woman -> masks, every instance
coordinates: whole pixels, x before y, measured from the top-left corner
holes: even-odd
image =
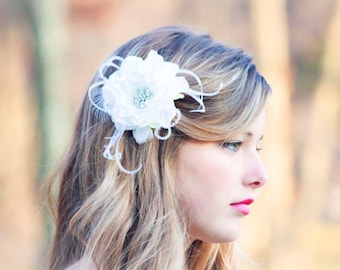
[[[56,229],[49,269],[235,269],[235,262],[232,242],[239,236],[241,219],[249,213],[250,205],[254,200],[254,191],[265,184],[267,177],[257,152],[264,130],[266,97],[271,90],[264,78],[258,73],[250,57],[241,50],[227,47],[211,40],[209,36],[195,34],[181,27],[162,27],[133,39],[117,49],[107,61],[100,66],[84,100],[77,122],[73,138],[63,163],[51,178],[50,189],[57,183],[58,194],[55,203],[51,202],[56,224]]]

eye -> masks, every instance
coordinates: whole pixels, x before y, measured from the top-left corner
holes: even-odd
[[[262,145],[261,141],[262,143],[262,138],[264,137],[261,137],[257,145],[256,146],[256,151],[258,151],[258,152],[262,150],[263,149]]]
[[[240,141],[227,141],[222,144],[223,147],[233,152],[237,152],[241,146],[242,144],[242,142]]]

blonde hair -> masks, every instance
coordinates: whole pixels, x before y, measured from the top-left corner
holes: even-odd
[[[126,174],[119,170],[115,162],[102,157],[106,136],[114,133],[114,125],[107,117],[95,110],[86,95],[77,120],[73,138],[63,162],[51,177],[48,187],[52,212],[55,218],[56,230],[50,261],[50,270],[63,269],[84,257],[83,269],[90,269],[89,265],[93,264],[98,269],[233,269],[233,249],[231,243],[206,243],[197,239],[186,249],[187,231],[182,212],[179,206],[176,189],[176,156],[183,142],[189,138],[206,141],[220,141],[232,136],[246,126],[256,117],[263,107],[270,88],[264,79],[257,71],[250,57],[240,49],[230,48],[212,41],[209,36],[195,34],[181,27],[163,27],[147,33],[129,41],[112,54],[124,57],[131,55],[145,57],[152,48],[163,56],[165,60],[178,64],[180,68],[187,69],[195,73],[202,81],[204,92],[214,92],[223,85],[219,94],[204,98],[206,113],[189,112],[197,108],[197,103],[188,96],[175,102],[182,113],[181,121],[174,127],[171,137],[163,142],[155,138],[143,144],[137,144],[130,131],[126,131],[121,141],[122,165],[127,169],[133,170],[141,164],[143,168],[135,174]],[[197,82],[188,78],[191,88],[198,89]],[[58,192],[57,196],[52,196],[55,184]]]

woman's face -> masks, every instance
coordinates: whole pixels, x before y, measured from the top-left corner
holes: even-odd
[[[263,136],[265,124],[265,113],[264,109],[256,120],[242,132],[237,135],[231,140],[219,143],[215,142],[203,142],[190,140],[186,141],[180,149],[177,161],[177,187],[180,193],[180,200],[181,206],[184,211],[187,221],[191,240],[200,240],[213,243],[220,242],[229,242],[235,240],[239,235],[241,222],[242,218],[249,214],[250,209],[250,205],[253,201],[255,196],[255,189],[262,187],[267,182],[267,175],[262,163],[258,154],[258,145]]]

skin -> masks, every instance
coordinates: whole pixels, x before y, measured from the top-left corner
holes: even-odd
[[[214,243],[223,242],[231,242],[238,238],[240,233],[241,221],[245,215],[230,205],[233,203],[255,198],[255,190],[263,186],[267,181],[267,175],[258,153],[258,146],[260,141],[263,137],[265,125],[265,110],[263,110],[253,122],[231,140],[224,142],[204,142],[192,140],[186,141],[179,151],[176,182],[179,193],[181,205],[188,223],[188,231],[190,238],[190,242],[197,240]]]

